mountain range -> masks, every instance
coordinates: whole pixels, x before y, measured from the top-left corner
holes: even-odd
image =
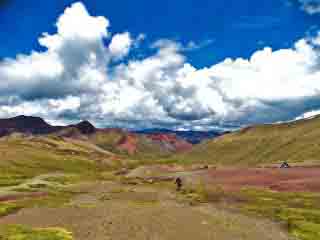
[[[173,134],[193,144],[198,144],[204,141],[205,140],[212,139],[227,133],[226,131],[220,130],[201,131],[187,130],[178,131],[166,129],[162,129],[161,128],[157,129],[148,129],[137,131],[136,132],[136,133],[149,134]]]
[[[15,155],[14,151],[21,152],[21,159],[31,154],[30,158],[47,159],[43,156],[34,155],[42,148],[49,150],[44,154],[47,158],[49,153],[58,158],[65,154],[64,158],[85,155],[85,158],[115,161],[119,163],[134,161],[150,163],[160,162],[183,163],[200,163],[220,165],[259,165],[283,162],[298,163],[318,162],[320,154],[320,116],[312,118],[277,124],[256,125],[225,133],[217,132],[183,132],[160,129],[155,129],[133,132],[123,129],[112,128],[104,129],[94,127],[89,121],[83,121],[77,124],[65,126],[52,126],[39,117],[18,116],[10,119],[0,119],[0,149],[7,149],[8,153],[3,151],[2,158],[10,156],[10,152]]]
[[[72,127],[77,129],[83,134],[90,134],[94,133],[97,129],[88,121],[83,121],[79,123],[74,125],[64,126],[53,126],[44,121],[42,118],[30,116],[25,116],[21,115],[16,117],[5,119],[0,119],[0,136],[7,135],[13,132],[27,133],[34,134],[48,134]],[[155,136],[153,135],[171,136],[175,136],[179,139],[182,139],[192,144],[196,144],[200,143],[204,140],[211,139],[227,133],[221,130],[209,131],[177,131],[166,129],[144,129],[146,130],[132,131],[132,134],[146,135]]]
[[[18,116],[12,118],[4,119],[0,119],[0,137],[9,136],[13,134],[21,134],[26,137],[28,136],[39,137],[50,137],[54,136],[62,138],[66,140],[78,140],[92,143],[103,149],[123,154],[133,155],[146,154],[150,152],[153,154],[157,152],[157,155],[166,155],[175,152],[189,151],[193,145],[173,132],[156,132],[143,133],[131,132],[125,129],[107,128],[108,129],[97,128],[88,121],[83,121],[77,124],[62,126],[53,126],[49,124],[44,120],[38,117],[28,116]]]

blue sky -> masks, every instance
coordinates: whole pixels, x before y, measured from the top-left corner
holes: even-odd
[[[210,65],[220,61],[227,57],[249,57],[254,51],[265,46],[271,46],[274,50],[290,46],[298,39],[302,37],[311,29],[320,25],[320,15],[310,15],[301,10],[298,2],[286,0],[263,0],[259,1],[249,0],[231,0],[227,1],[217,0],[203,0],[199,1],[187,0],[182,1],[176,0],[151,1],[147,0],[132,1],[128,0],[109,1],[99,0],[82,0],[91,14],[106,16],[111,22],[111,32],[129,31],[133,34],[145,33],[149,42],[162,38],[175,39],[186,43],[192,41],[203,46],[203,48],[186,54],[193,65],[201,67]],[[28,0],[10,0],[10,4],[0,10],[0,37],[2,41],[0,48],[0,58],[13,57],[17,54],[23,53],[28,54],[31,50],[40,49],[37,39],[43,32],[55,32],[54,24],[57,18],[67,6],[76,1],[68,0],[50,0],[44,1]]]
[[[184,1],[176,0],[151,1],[147,0],[129,1],[82,0],[81,2],[68,0],[27,1],[21,0],[7,0],[6,4],[0,5],[0,76],[3,80],[0,89],[3,96],[0,100],[0,118],[20,114],[39,115],[55,123],[65,123],[88,119],[102,126],[114,126],[136,128],[161,127],[179,129],[203,129],[269,122],[285,121],[313,113],[318,113],[320,106],[318,99],[319,57],[320,33],[320,0],[235,0],[223,1],[218,0]],[[73,28],[71,24],[73,20],[85,26]],[[41,37],[45,32],[57,39]],[[84,68],[88,76],[84,77]],[[68,7],[70,14],[65,13]]]

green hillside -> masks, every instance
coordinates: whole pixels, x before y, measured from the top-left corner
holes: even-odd
[[[320,117],[282,124],[264,125],[259,125],[246,128],[194,146],[190,151],[173,154],[163,145],[154,142],[144,136],[126,137],[125,146],[135,150],[135,154],[130,154],[119,148],[119,141],[128,135],[124,132],[115,130],[97,132],[88,136],[74,137],[74,133],[70,133],[74,138],[53,135],[31,136],[20,134],[14,134],[0,139],[0,172],[2,176],[9,173],[28,177],[53,171],[76,172],[88,171],[103,167],[112,167],[119,166],[130,160],[136,160],[140,163],[177,162],[185,164],[192,163],[199,163],[229,165],[239,165],[250,166],[262,164],[278,163],[283,161],[294,162],[320,162]]]
[[[116,160],[113,160],[113,155],[87,143],[77,140],[69,140],[57,137],[51,136],[42,137],[26,136],[19,134],[14,134],[6,137],[0,138],[0,186],[11,185],[32,177],[42,174],[58,172],[81,174],[94,174],[98,171],[112,167],[117,164]]]
[[[220,137],[195,146],[190,152],[176,155],[169,159],[174,162],[189,163],[198,162],[210,164],[233,165],[253,165],[275,163],[284,161],[293,162],[307,162],[311,161],[320,163],[320,117],[315,118],[280,124],[260,125],[249,127],[243,129]]]

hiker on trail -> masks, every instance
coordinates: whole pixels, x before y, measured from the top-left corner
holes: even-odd
[[[286,162],[283,162],[280,168],[290,168],[289,164],[285,161]]]
[[[182,180],[179,176],[177,179],[176,177],[175,184],[177,185],[177,189],[175,190],[180,191],[181,190],[182,184]]]

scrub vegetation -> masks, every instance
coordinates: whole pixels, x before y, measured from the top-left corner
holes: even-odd
[[[7,240],[73,240],[72,233],[71,233],[64,229],[60,228],[30,228],[26,226],[20,225],[9,225],[7,226],[1,226],[0,229],[1,230],[0,235],[0,239]]]

